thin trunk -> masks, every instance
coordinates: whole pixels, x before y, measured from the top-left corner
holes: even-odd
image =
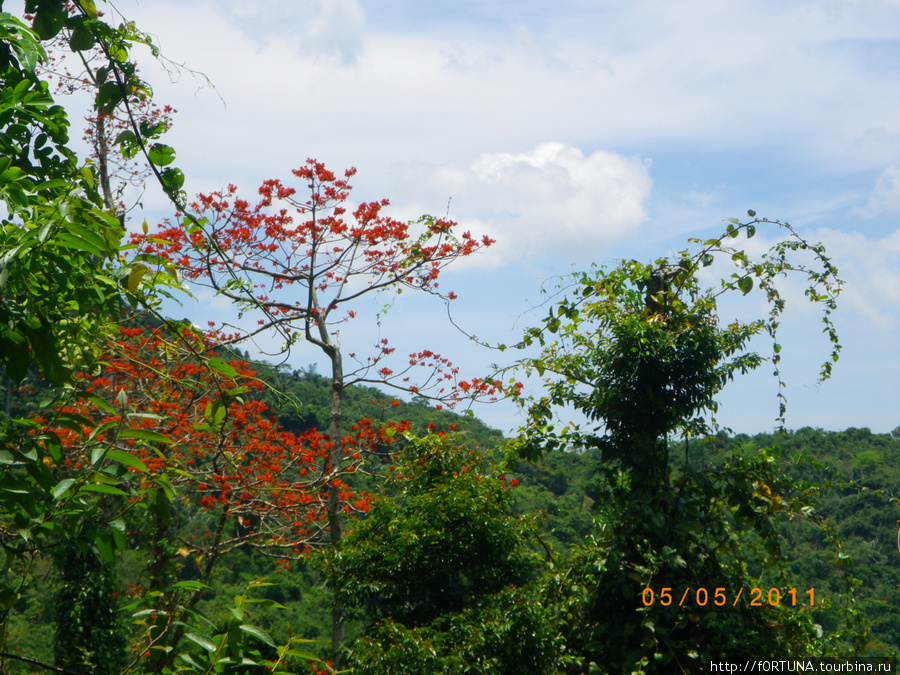
[[[98,110],[95,126],[95,131],[96,137],[94,145],[98,163],[98,170],[101,190],[101,194],[105,207],[116,214],[115,202],[111,188],[109,170],[108,152],[105,121],[101,113]]]
[[[4,409],[6,420],[10,419],[12,391],[12,381],[6,374],[4,369],[2,378],[5,382],[5,402]]]
[[[329,456],[330,470],[333,475],[339,474],[342,467],[343,450],[341,440],[343,381],[342,358],[339,345],[332,345],[329,355],[332,363],[332,392],[328,436],[331,447]],[[336,551],[340,546],[343,530],[340,501],[340,487],[329,484],[327,491],[327,514],[331,545]],[[332,607],[332,627],[331,636],[334,662],[339,668],[340,650],[344,646],[345,633],[344,615],[345,611],[344,604],[337,597],[337,589],[332,589],[336,592]]]

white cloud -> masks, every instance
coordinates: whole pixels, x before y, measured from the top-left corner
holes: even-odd
[[[490,235],[498,242],[483,259],[495,264],[525,257],[561,254],[575,264],[598,258],[598,252],[611,243],[634,234],[646,217],[644,203],[651,189],[648,161],[599,150],[586,156],[577,148],[557,142],[547,142],[521,153],[483,153],[469,167],[409,165],[398,167],[399,183],[412,194],[438,205],[451,198],[451,216],[476,232]],[[414,206],[407,204],[403,211],[414,213],[420,202]]]
[[[368,164],[377,172],[393,161],[463,162],[480,152],[529,147],[548,137],[581,147],[625,148],[648,154],[648,147],[687,147],[723,152],[770,152],[815,165],[822,173],[869,169],[897,161],[900,150],[900,90],[890,86],[890,44],[900,38],[896,10],[882,3],[792,1],[784,4],[700,0],[612,3],[596,9],[589,3],[527,3],[504,20],[493,16],[490,3],[466,3],[452,10],[421,11],[401,2],[370,9],[369,21],[358,0],[310,0],[255,3],[157,2],[126,10],[145,30],[161,32],[163,52],[210,75],[230,107],[225,114],[213,95],[208,104],[194,98],[190,86],[174,92],[182,117],[207,165],[235,165],[224,156],[227,149],[246,163],[290,168],[309,155],[357,164],[364,176]],[[436,14],[447,22],[418,22],[412,31],[406,14]]]
[[[885,168],[876,180],[875,185],[869,196],[867,206],[854,211],[866,218],[871,218],[883,214],[895,214],[900,213],[900,165],[893,164]]]
[[[256,43],[262,51],[276,40],[285,40],[302,54],[313,57],[329,57],[338,56],[342,62],[353,63],[361,50],[361,40],[366,19],[365,13],[357,0],[269,0],[263,3],[253,3],[231,0],[221,5],[233,26]],[[205,11],[212,12],[212,6],[208,5]]]
[[[900,284],[896,283],[900,275],[900,228],[881,238],[869,237],[859,232],[843,232],[826,229],[815,234],[822,240],[846,284],[838,305],[848,306],[861,313],[878,328],[896,330],[900,313]]]

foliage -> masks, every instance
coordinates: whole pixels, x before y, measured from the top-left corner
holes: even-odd
[[[432,435],[416,440],[407,447],[393,467],[385,488],[387,493],[376,501],[368,516],[347,533],[340,549],[325,552],[324,575],[342,596],[351,613],[363,616],[370,628],[348,650],[354,673],[518,673],[539,672],[555,658],[556,643],[527,583],[536,578],[537,560],[526,546],[535,529],[531,520],[510,513],[509,485],[504,475],[493,471],[482,473],[483,459],[445,437]]]
[[[96,357],[97,335],[103,333],[110,317],[117,317],[121,309],[119,279],[129,272],[115,261],[123,232],[118,221],[104,210],[94,186],[94,175],[88,167],[80,167],[68,145],[68,120],[64,109],[54,103],[47,86],[33,73],[36,63],[46,57],[33,32],[8,14],[0,16],[0,91],[0,196],[6,211],[0,224],[0,354],[8,376],[16,383],[24,378],[29,362],[34,362],[46,378],[57,384],[68,383],[74,370],[90,366]]]
[[[77,373],[95,373],[100,355],[133,304],[154,304],[148,293],[164,279],[180,285],[173,267],[158,277],[147,277],[147,266],[130,264],[121,257],[124,230],[110,191],[107,161],[114,151],[127,158],[142,153],[168,196],[177,200],[184,176],[170,164],[175,151],[154,141],[168,125],[140,119],[133,112],[151,101],[150,87],[139,79],[129,53],[134,44],[144,44],[158,55],[150,39],[127,21],[113,27],[89,0],[29,0],[24,7],[32,27],[6,13],[0,14],[0,196],[6,209],[0,227],[0,352],[6,377],[20,384],[32,363],[52,384],[77,387]],[[78,567],[79,556],[96,556],[108,565],[125,542],[129,510],[164,513],[175,496],[166,472],[153,472],[127,448],[114,447],[127,438],[152,454],[166,438],[133,421],[143,413],[131,409],[117,419],[100,422],[72,409],[41,409],[45,424],[24,420],[4,429],[0,460],[0,539],[7,563],[0,592],[0,653],[7,658],[22,658],[6,652],[9,613],[27,589],[47,550],[60,558],[60,565]],[[120,131],[97,163],[81,166],[69,145],[67,113],[53,99],[36,69],[48,61],[42,42],[52,41],[59,35],[76,54],[94,49],[93,84],[94,118],[99,121],[115,118],[131,127]],[[95,583],[85,576],[67,580],[69,595],[60,610],[87,623],[102,622],[103,607],[84,615],[76,600]],[[74,463],[62,451],[70,447],[68,432],[91,448]],[[150,637],[155,648],[167,647],[161,639],[178,635],[177,629]],[[112,413],[115,403],[93,395],[92,404]],[[70,663],[75,651],[58,657]],[[111,399],[125,407],[124,396]]]
[[[74,477],[81,475],[97,451],[112,453],[145,478],[142,487],[147,490],[153,481],[162,481],[186,508],[189,502],[196,536],[170,535],[166,537],[207,562],[242,545],[265,547],[272,554],[292,558],[317,539],[325,492],[329,486],[342,487],[342,501],[348,508],[366,508],[364,498],[356,500],[327,462],[330,445],[315,428],[296,435],[281,430],[264,402],[245,397],[264,387],[244,360],[224,361],[209,345],[197,340],[190,351],[183,347],[192,336],[184,333],[178,343],[166,339],[159,329],[121,328],[121,339],[111,344],[101,372],[85,381],[85,395],[62,406],[63,413],[82,422],[90,431],[63,428],[56,431],[67,451],[63,469]],[[342,452],[348,456],[344,474],[350,474],[369,446],[388,446],[404,425],[391,422],[375,427],[368,420],[355,425],[341,440]],[[201,521],[209,528],[205,535],[198,525]],[[154,531],[148,522],[143,530]]]
[[[820,654],[826,649],[808,612],[724,602],[701,618],[691,604],[648,601],[647,592],[711,589],[735,601],[740,589],[757,587],[762,576],[784,580],[778,536],[779,519],[803,516],[811,512],[809,490],[775,474],[771,452],[762,451],[750,461],[736,461],[716,473],[695,470],[691,465],[674,481],[669,450],[670,439],[679,433],[686,438],[709,435],[715,424],[706,418],[716,410],[716,395],[729,380],[762,364],[763,357],[746,349],[751,338],[765,330],[775,341],[773,361],[778,362],[777,326],[785,304],[775,282],[784,274],[799,273],[809,280],[808,298],[823,303],[826,331],[835,347],[821,374],[825,379],[840,348],[830,318],[841,282],[821,246],[809,244],[785,224],[788,235],[757,262],[727,243],[744,232],[749,238],[763,219],[744,223],[732,222],[722,237],[702,242],[699,252],[686,251],[650,266],[628,260],[612,270],[576,276],[573,301],[566,297],[553,308],[541,328],[529,329],[520,348],[538,342],[542,354],[522,361],[521,366],[544,377],[546,396],[529,403],[529,421],[515,447],[528,458],[557,447],[596,448],[601,451],[600,471],[611,489],[600,496],[597,531],[572,553],[549,588],[551,601],[559,603],[571,672],[677,672],[692,671],[717,654]],[[755,285],[771,304],[768,318],[720,326],[716,299],[727,290],[749,294]],[[713,263],[716,255],[726,254],[738,267],[717,289],[702,289],[697,272]],[[573,423],[556,432],[551,420],[556,406],[569,406],[586,419],[586,428]],[[819,267],[809,267],[791,255],[809,252]],[[784,398],[780,399],[779,419],[784,417]]]
[[[159,329],[121,328],[121,339],[113,343],[100,373],[84,382],[84,396],[66,402],[45,427],[58,438],[64,450],[57,494],[87,490],[103,494],[109,510],[117,511],[122,534],[112,541],[120,549],[126,545],[146,552],[147,601],[158,619],[148,625],[147,640],[155,643],[165,636],[166,662],[171,669],[181,640],[189,637],[182,623],[200,600],[217,565],[233,550],[252,547],[285,561],[298,557],[310,546],[321,542],[327,489],[339,487],[342,509],[368,509],[366,495],[356,495],[342,482],[371,445],[389,447],[395,435],[406,427],[389,422],[376,428],[364,420],[340,441],[349,457],[342,475],[328,465],[329,444],[315,429],[296,435],[280,430],[263,402],[243,399],[244,394],[262,387],[244,361],[225,361],[198,340],[189,351],[191,333],[183,334],[178,342],[167,341]],[[90,469],[103,457],[115,459],[127,472],[93,476]],[[94,479],[88,486],[82,484],[90,474]],[[103,550],[111,558],[108,545]]]
[[[125,638],[123,617],[117,613],[118,607],[115,599],[118,593],[111,566],[108,561],[101,560],[94,551],[88,548],[79,548],[76,542],[61,551],[59,561],[61,584],[55,598],[56,626],[54,648],[56,665],[72,672],[89,672],[95,675],[117,675],[125,668]]]
[[[852,558],[852,574],[857,580],[853,595],[856,609],[866,620],[869,630],[869,653],[883,655],[896,654],[900,648],[897,606],[900,599],[897,589],[896,555],[897,511],[900,495],[900,446],[889,434],[873,434],[867,429],[850,429],[840,432],[826,432],[818,429],[805,428],[789,433],[728,436],[721,434],[705,443],[692,445],[691,464],[717,473],[728,462],[746,461],[765,447],[775,447],[777,470],[795,484],[817,488],[815,518],[792,519],[781,527],[782,547],[789,574],[799,585],[814,586],[822,598],[837,598],[846,587],[847,565]],[[840,629],[840,613],[824,604],[814,611],[814,618],[828,634]],[[878,456],[878,466],[862,472],[857,458]],[[833,564],[836,544],[841,564]]]
[[[255,205],[237,196],[235,185],[226,191],[199,195],[179,223],[162,227],[156,232],[134,236],[137,264],[155,265],[167,271],[176,265],[187,278],[232,301],[242,318],[246,313],[257,317],[258,327],[250,332],[231,326],[237,332],[227,336],[217,329],[216,340],[226,345],[273,330],[284,339],[280,352],[288,352],[299,339],[317,346],[330,360],[331,395],[327,436],[330,445],[329,464],[338,475],[342,468],[343,391],[350,384],[375,381],[401,390],[455,402],[460,396],[459,391],[490,396],[496,392],[491,383],[479,381],[457,383],[457,370],[448,359],[427,349],[409,355],[409,362],[396,372],[382,363],[393,351],[384,338],[375,345],[375,355],[362,360],[353,352],[347,354],[357,365],[346,370],[337,325],[354,318],[355,311],[346,306],[367,294],[384,291],[401,293],[404,287],[439,295],[437,278],[448,264],[494,242],[486,236],[477,242],[468,231],[456,238],[453,222],[424,216],[414,227],[381,214],[388,201],[363,202],[349,218],[345,217],[354,169],[348,169],[340,179],[320,162],[310,159],[292,174],[306,183],[309,196],[302,202],[295,189],[277,180],[266,180],[259,189],[260,199]],[[329,485],[326,503],[328,528],[333,547],[339,545],[343,532],[339,485]],[[343,607],[334,606],[333,647],[336,652],[343,643]],[[419,365],[425,369],[424,383],[411,384],[409,372]],[[442,296],[447,300],[455,297],[452,292]]]
[[[551,610],[543,606],[532,588],[511,587],[482,600],[481,605],[444,617],[428,626],[408,627],[389,618],[380,622],[350,646],[352,671],[356,675],[539,675],[555,672],[560,643],[558,634],[554,631]]]
[[[813,498],[822,493],[821,513],[834,513],[868,584],[885,555],[873,534],[893,526],[875,489],[889,479],[893,447],[860,441],[840,463],[856,482],[823,494],[819,477],[783,468],[776,443],[741,441],[749,447],[716,457],[693,453],[697,438],[712,438],[717,393],[729,379],[766,361],[748,348],[754,335],[769,333],[778,374],[779,278],[798,272],[808,280],[807,297],[820,305],[832,350],[820,373],[826,379],[841,347],[830,318],[841,283],[825,252],[779,222],[789,235],[757,261],[729,242],[771,221],[730,222],[723,236],[650,266],[634,262],[574,279],[575,299],[565,299],[522,341],[543,351],[520,365],[545,378],[546,397],[528,402],[530,423],[513,447],[530,459],[569,447],[597,464],[602,482],[573,478],[568,469],[532,473],[556,497],[580,490],[556,553],[537,536],[533,520],[514,515],[509,481],[445,438],[429,436],[406,447],[375,506],[341,546],[342,514],[371,507],[357,466],[367,455],[387,462],[408,425],[390,418],[401,403],[345,394],[353,383],[375,382],[423,396],[410,405],[426,428],[435,423],[424,397],[452,403],[466,394],[493,397],[502,389],[492,380],[463,381],[447,358],[423,349],[392,370],[385,340],[346,369],[337,327],[355,315],[350,303],[371,292],[422,291],[452,300],[436,283],[445,266],[493,242],[455,233],[457,224],[427,216],[405,224],[384,215],[386,199],[345,212],[353,169],[340,178],[312,159],[293,173],[308,189],[308,199],[276,179],[264,182],[254,206],[230,188],[187,204],[174,149],[160,142],[170,110],[157,107],[130,54],[140,44],[159,56],[151,40],[128,21],[113,26],[90,0],[27,0],[25,21],[0,13],[0,341],[3,375],[19,385],[35,370],[56,388],[25,417],[3,425],[0,449],[0,656],[38,667],[49,665],[7,650],[11,616],[37,604],[33,588],[45,580],[57,590],[57,663],[80,672],[285,671],[317,660],[290,630],[270,631],[268,610],[282,609],[278,590],[258,579],[259,557],[296,558],[328,532],[335,547],[326,558],[326,574],[339,599],[332,616],[334,646],[341,643],[345,603],[362,619],[365,632],[347,651],[358,673],[514,673],[695,670],[710,655],[827,653],[862,647],[859,610],[847,599],[840,624],[824,612],[830,599],[809,608],[737,604],[700,613],[697,606],[646,602],[646,590],[681,589],[713,589],[728,598],[765,581],[785,589],[806,577],[826,578],[832,597],[860,585],[846,571],[849,554],[815,512]],[[182,276],[209,286],[261,321],[250,337],[271,329],[282,335],[284,351],[301,339],[317,345],[332,361],[326,399],[304,392],[300,405],[275,407],[248,364],[221,348],[248,336],[213,331],[206,339],[176,321],[145,332],[129,321],[133,307],[158,308],[163,285],[181,287]],[[82,165],[69,145],[69,116],[40,78],[50,76],[46,43],[74,52],[85,66],[83,85],[93,98],[89,135],[96,156]],[[113,180],[143,180],[151,174],[179,211],[178,222],[123,244],[125,209]],[[722,293],[757,289],[771,305],[766,318],[722,327],[716,301]],[[702,289],[699,274],[719,257],[737,265],[717,289]],[[874,594],[865,598],[882,634],[889,637],[897,615]],[[556,431],[553,412],[566,405],[582,420]],[[551,561],[541,578],[534,543],[541,542]],[[113,569],[128,569],[129,587],[116,590]],[[678,465],[671,448],[680,433],[686,460]],[[584,511],[592,502],[599,518],[592,530]],[[779,422],[785,422],[785,398],[779,387]],[[520,502],[548,500],[536,489]],[[815,268],[797,261],[811,253]],[[785,541],[804,555],[786,554]]]

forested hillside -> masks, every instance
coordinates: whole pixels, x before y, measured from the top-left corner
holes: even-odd
[[[900,551],[896,549],[900,488],[900,437],[857,429],[835,432],[806,428],[791,432],[729,436],[723,433],[705,442],[672,446],[675,472],[683,472],[685,458],[693,467],[722,468],[735,459],[752,457],[762,448],[773,448],[777,468],[798,481],[836,484],[822,493],[819,509],[823,530],[798,521],[786,522],[780,544],[790,566],[790,577],[801,593],[813,587],[819,600],[830,601],[845,589],[846,577],[838,562],[838,549],[853,562],[850,572],[857,581],[857,607],[870,630],[868,654],[900,655]],[[505,468],[511,512],[536,519],[528,545],[547,565],[548,555],[563,556],[573,546],[583,543],[597,526],[596,504],[609,489],[597,471],[602,461],[600,450],[550,451],[537,461],[516,461]],[[319,557],[302,560],[285,569],[254,550],[236,550],[218,567],[199,607],[217,622],[226,619],[233,599],[262,578],[272,585],[258,587],[255,597],[270,601],[254,608],[254,622],[282,642],[290,625],[294,635],[310,640],[310,652],[327,652],[331,600]],[[410,420],[414,434],[448,434],[483,457],[482,467],[503,465],[505,438],[473,417],[435,408],[423,401],[401,402],[374,388],[359,386],[346,392],[350,419],[370,417],[382,422]],[[51,663],[57,622],[67,620],[54,613],[66,578],[47,561],[38,563],[32,573],[39,584],[13,606],[8,637],[20,654]],[[301,432],[327,423],[329,381],[310,370],[291,371],[256,362],[254,369],[273,389],[261,389],[258,397],[268,401],[280,424],[288,431]],[[149,582],[139,554],[126,551],[119,557],[110,591],[118,598],[125,598]],[[391,493],[381,482],[394,460],[387,456],[369,462],[364,473],[355,476],[354,488],[375,495]],[[8,388],[13,416],[26,416],[33,408],[33,395]],[[829,602],[823,602],[813,617],[826,631],[836,628]],[[347,634],[351,641],[361,633],[366,622],[356,620]],[[10,672],[40,672],[22,663],[10,663]],[[187,581],[196,576],[188,563],[180,572]]]

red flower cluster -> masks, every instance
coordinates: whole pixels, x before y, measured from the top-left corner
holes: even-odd
[[[306,198],[298,198],[296,189],[274,179],[264,181],[258,191],[260,198],[256,205],[236,196],[236,187],[230,184],[225,191],[199,195],[191,207],[201,218],[161,227],[157,232],[131,235],[141,261],[158,260],[161,272],[172,274],[166,267],[177,266],[185,277],[208,287],[244,306],[259,310],[258,325],[285,333],[350,320],[356,313],[344,306],[370,291],[407,286],[440,295],[437,280],[445,265],[494,243],[488,236],[477,240],[468,232],[455,236],[456,222],[426,217],[415,223],[401,222],[383,214],[388,199],[362,203],[349,215],[344,208],[352,189],[348,181],[356,172],[350,168],[341,179],[312,158],[292,174],[306,182]],[[452,292],[442,297],[456,298]]]
[[[66,449],[63,470],[74,476],[92,470],[92,450],[106,444],[134,455],[147,470],[131,467],[132,473],[141,477],[137,488],[149,487],[164,473],[178,496],[193,499],[203,510],[214,511],[240,526],[227,545],[265,546],[288,558],[312,545],[323,530],[327,487],[338,486],[345,511],[368,511],[371,497],[348,490],[342,479],[366,453],[388,446],[410,427],[408,423],[375,425],[368,419],[360,420],[340,442],[348,461],[336,476],[327,462],[331,444],[317,429],[298,434],[283,431],[264,402],[255,398],[263,387],[248,363],[240,360],[224,361],[206,344],[197,344],[197,337],[186,333],[181,338],[193,346],[187,350],[181,342],[167,341],[160,330],[121,328],[121,339],[112,343],[102,373],[84,379],[93,396],[59,410],[68,414],[66,424],[52,426]],[[188,550],[203,553],[216,533],[212,532],[196,540],[183,541]],[[70,423],[74,418],[82,421],[80,428]]]

